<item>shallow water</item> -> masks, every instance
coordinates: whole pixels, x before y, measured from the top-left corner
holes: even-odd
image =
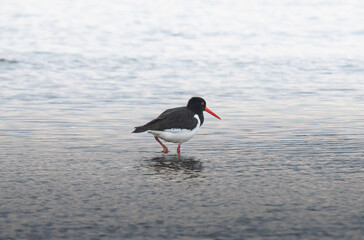
[[[362,26],[364,5],[359,1],[340,2],[294,1],[226,1],[222,2],[198,1],[102,1],[16,1],[1,2],[0,16],[0,239],[112,239],[262,239],[360,239],[364,232],[363,180],[364,158],[364,30]],[[206,113],[204,125],[192,140],[182,145],[182,157],[175,155],[176,145],[168,144],[170,154],[162,154],[159,144],[149,134],[130,134],[134,126],[144,124],[167,108],[185,105],[191,95],[205,98],[208,107],[223,118],[219,121]]]

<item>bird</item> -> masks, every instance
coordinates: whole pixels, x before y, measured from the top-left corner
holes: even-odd
[[[146,132],[152,134],[157,142],[162,146],[164,153],[168,153],[168,148],[162,143],[160,139],[161,139],[167,142],[178,143],[177,154],[180,155],[181,150],[181,144],[191,139],[198,131],[204,122],[204,118],[203,111],[207,112],[213,116],[221,120],[221,118],[209,109],[206,106],[206,102],[203,98],[199,97],[193,97],[188,100],[187,106],[174,108],[166,110],[157,117],[144,125],[136,127],[132,133],[139,133]]]

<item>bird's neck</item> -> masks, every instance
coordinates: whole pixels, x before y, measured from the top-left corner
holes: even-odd
[[[204,117],[203,112],[196,113],[198,116],[200,120],[200,125],[201,127],[204,121]]]

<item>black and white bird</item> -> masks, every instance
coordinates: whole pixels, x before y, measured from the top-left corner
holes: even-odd
[[[168,153],[168,148],[158,139],[160,138],[168,142],[178,143],[177,152],[179,156],[180,152],[180,148],[182,143],[187,141],[191,139],[197,132],[204,122],[204,117],[203,112],[204,110],[220,120],[221,118],[206,107],[206,101],[199,97],[192,97],[188,102],[187,106],[183,107],[174,108],[166,110],[155,119],[149,122],[142,126],[136,127],[133,133],[147,132],[154,135],[155,139],[163,148],[163,153]]]

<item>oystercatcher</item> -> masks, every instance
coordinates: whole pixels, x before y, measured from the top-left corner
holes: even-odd
[[[160,114],[156,119],[152,120],[144,125],[143,126],[135,127],[135,130],[131,133],[138,133],[147,131],[149,133],[154,135],[155,139],[163,148],[163,153],[168,153],[168,148],[158,139],[160,138],[168,142],[178,143],[177,152],[180,156],[180,148],[182,143],[187,141],[191,139],[197,132],[204,122],[204,117],[203,112],[204,110],[220,120],[221,118],[206,107],[206,101],[199,97],[192,97],[188,102],[187,107],[181,107],[169,109]]]

